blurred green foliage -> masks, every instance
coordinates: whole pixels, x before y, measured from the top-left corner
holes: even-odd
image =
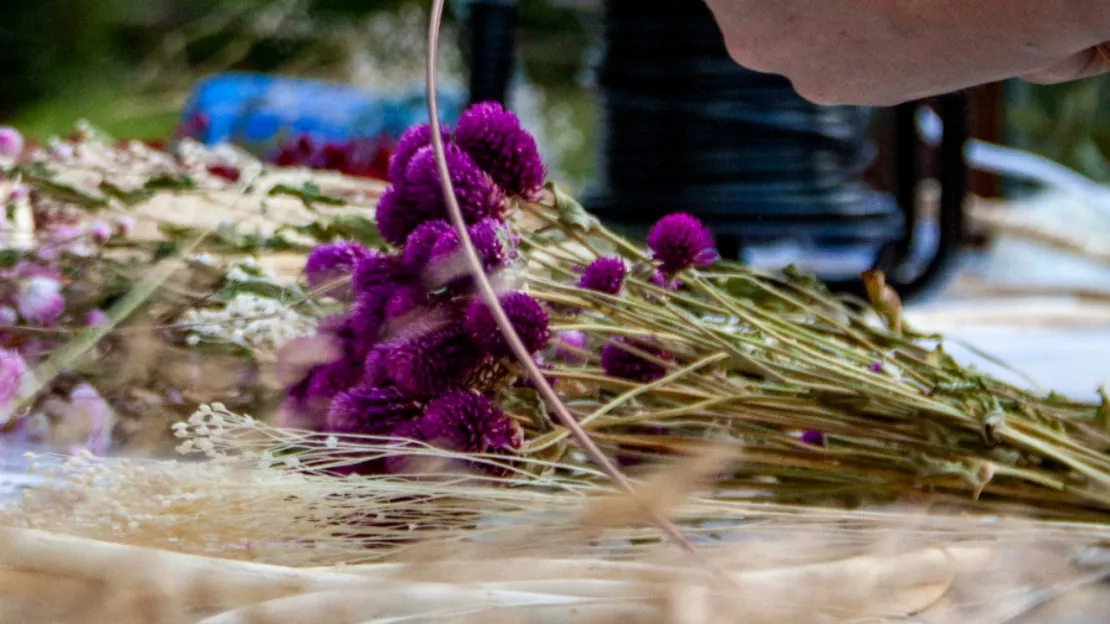
[[[1110,78],[1104,77],[1060,85],[1020,87],[1007,110],[1008,124],[1017,143],[1022,147],[1038,153],[1101,182],[1110,182]]]

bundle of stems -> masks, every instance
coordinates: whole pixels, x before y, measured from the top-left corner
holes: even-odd
[[[728,261],[682,272],[675,287],[651,279],[654,269],[650,253],[606,228],[558,191],[537,202],[519,202],[515,219],[528,265],[526,280],[529,293],[559,311],[551,317],[553,332],[582,332],[588,340],[572,359],[554,360],[548,374],[580,423],[611,455],[633,460],[699,453],[706,442],[731,448],[734,462],[718,486],[722,497],[815,503],[865,503],[912,498],[1026,505],[1045,515],[1101,520],[1110,508],[1109,405],[1079,402],[1053,394],[1041,396],[959,364],[944,352],[942,337],[917,333],[900,318],[900,303],[879,274],[864,275],[871,301],[832,294],[818,282],[791,270],[768,274]],[[579,455],[568,431],[533,411],[536,403],[527,390],[512,390],[520,422],[527,428],[525,454],[573,462]],[[617,337],[621,348],[666,369],[662,377],[647,383],[616,378],[603,371],[597,351]],[[610,295],[575,286],[581,267],[604,256],[621,256],[631,267],[620,294]]]

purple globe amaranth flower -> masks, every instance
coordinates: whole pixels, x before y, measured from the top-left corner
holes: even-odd
[[[306,261],[304,271],[308,284],[311,288],[315,288],[343,277],[352,274],[358,263],[371,257],[371,252],[359,243],[347,241],[340,241],[318,245],[310,252]],[[340,292],[345,289],[336,288]]]
[[[8,410],[13,399],[20,393],[27,373],[26,365],[20,354],[14,351],[4,349],[0,349],[0,424],[5,424],[10,416]]]
[[[308,384],[305,389],[305,396],[312,399],[323,399],[329,402],[337,394],[361,383],[363,376],[363,362],[345,358],[334,362],[331,362],[314,367],[308,378]]]
[[[405,244],[407,237],[423,223],[433,218],[427,211],[410,200],[405,192],[398,186],[391,186],[379,198],[375,211],[375,222],[380,235],[388,242],[395,247],[399,247]]]
[[[502,188],[512,195],[532,198],[542,188],[547,174],[535,140],[521,125],[519,118],[511,112],[504,110],[500,104],[493,102],[477,103],[464,112],[456,125],[455,134],[456,144],[463,150]]]
[[[433,289],[445,286],[454,286],[461,290],[470,283],[470,268],[462,249],[462,245],[457,232],[453,229],[439,237],[431,249],[424,273],[424,281]],[[495,219],[485,219],[468,227],[468,235],[482,263],[483,269],[487,274],[506,265],[516,252],[513,239],[503,223]]]
[[[61,283],[53,278],[42,276],[32,276],[21,285],[16,301],[17,308],[23,319],[32,324],[44,326],[52,324],[61,314],[66,304],[61,294]]]
[[[389,162],[388,173],[389,181],[394,184],[400,184],[404,182],[407,168],[413,157],[420,150],[431,145],[431,124],[424,123],[407,128],[399,138]],[[441,135],[446,146],[451,140],[450,133],[441,127]]]
[[[577,363],[582,362],[583,358],[580,352],[585,351],[588,345],[587,337],[584,332],[577,330],[568,330],[557,333],[554,341],[556,346],[555,357],[569,363]]]
[[[388,381],[388,373],[387,368],[389,353],[386,347],[382,346],[378,346],[371,350],[366,356],[363,362],[363,374],[362,381],[363,385],[374,386],[380,386],[384,384]]]
[[[85,446],[88,451],[96,455],[103,455],[107,453],[111,444],[111,433],[113,417],[111,408],[94,387],[87,383],[83,382],[76,385],[69,395],[70,404],[78,415],[85,418],[89,427],[89,432]]]
[[[548,315],[537,301],[525,293],[511,292],[500,296],[499,301],[506,315],[528,351],[534,353],[544,348],[550,340],[550,332]],[[508,357],[513,355],[511,350],[494,317],[493,312],[480,298],[474,298],[467,305],[464,317],[464,326],[473,343],[485,352],[498,357]]]
[[[339,394],[332,400],[327,417],[327,429],[332,432],[346,434],[377,435],[381,436],[388,435],[402,423],[420,416],[421,408],[414,400],[395,387],[357,386]]]
[[[627,270],[625,263],[619,258],[612,257],[608,258],[598,258],[586,267],[577,285],[582,288],[613,295],[620,293]]]
[[[382,284],[384,285],[370,287],[360,292],[349,312],[341,332],[341,337],[346,340],[348,352],[360,359],[365,357],[374,346],[380,341],[386,321],[385,314],[386,307],[395,289],[393,284]]]
[[[17,158],[24,152],[25,143],[23,135],[17,129],[7,126],[0,126],[0,157],[9,158]]]
[[[716,259],[713,236],[697,218],[685,213],[675,213],[664,217],[655,224],[648,235],[647,243],[654,253],[654,257],[660,264],[660,268],[667,276],[672,276],[682,270],[695,265],[703,266]]]
[[[384,321],[388,322],[406,317],[418,310],[427,303],[427,292],[421,287],[414,284],[402,284],[395,287],[389,297],[384,308]]]
[[[826,446],[827,441],[824,433],[816,430],[805,430],[799,436],[799,441],[803,444],[813,446],[818,446],[822,447]]]
[[[484,396],[469,391],[459,391],[448,394],[429,402],[420,418],[398,428],[394,435],[423,442],[435,447],[458,453],[475,454],[509,454],[519,449],[523,441],[522,431],[516,423]],[[414,462],[402,455],[391,459],[388,463],[390,472],[400,473],[411,467]],[[491,467],[476,464],[470,466],[486,473]]]
[[[873,373],[881,373],[883,370],[883,366],[881,361],[875,361],[868,365],[868,370]]]
[[[666,373],[666,368],[660,364],[646,359],[624,347],[629,346],[662,360],[670,359],[670,354],[660,347],[648,343],[642,340],[632,340],[623,337],[614,339],[603,347],[601,353],[601,367],[608,376],[642,382],[651,382],[663,377]]]
[[[364,293],[377,292],[382,286],[391,286],[402,279],[404,275],[400,257],[395,255],[389,255],[376,252],[370,252],[364,257],[357,260],[352,271],[351,289],[357,298]]]
[[[425,267],[431,255],[433,248],[440,237],[455,231],[448,221],[437,219],[422,223],[409,234],[405,242],[402,257],[402,264],[405,270],[415,274],[421,272]]]
[[[466,333],[459,324],[451,324],[431,331],[397,346],[390,351],[386,366],[389,378],[397,387],[414,396],[436,396],[457,388],[466,381],[481,358],[481,354],[469,340]]]
[[[117,218],[114,225],[115,234],[124,237],[126,237],[130,235],[134,229],[135,223],[133,218],[127,215],[126,215]]]
[[[84,323],[86,327],[104,326],[110,324],[110,319],[108,315],[104,310],[98,309],[91,309],[84,314]]]
[[[464,152],[455,145],[450,145],[444,150],[452,185],[465,222],[469,225],[487,218],[501,218],[504,208],[504,193],[482,169]],[[403,192],[406,199],[414,204],[420,213],[436,218],[446,219],[448,215],[445,199],[432,147],[428,146],[417,152],[408,166]]]
[[[107,243],[112,238],[112,227],[107,221],[96,221],[89,226],[89,235],[93,242],[100,245]]]

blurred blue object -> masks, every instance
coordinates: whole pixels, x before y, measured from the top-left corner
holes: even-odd
[[[208,144],[233,143],[261,156],[272,153],[277,147],[293,139],[306,136],[318,142],[361,140],[396,140],[408,126],[428,121],[423,83],[405,91],[386,94],[372,94],[347,86],[315,80],[244,73],[226,73],[208,77],[197,84],[183,110],[178,133]],[[453,125],[466,106],[467,94],[463,89],[445,87],[439,91],[440,122]]]

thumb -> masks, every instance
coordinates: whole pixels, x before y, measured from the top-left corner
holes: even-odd
[[[1076,54],[1052,66],[1034,71],[1021,76],[1022,79],[1035,84],[1056,84],[1084,78],[1110,72],[1110,43],[1104,43]]]

